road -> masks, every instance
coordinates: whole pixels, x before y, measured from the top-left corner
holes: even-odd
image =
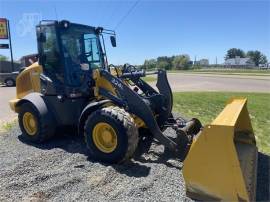
[[[15,98],[16,94],[16,88],[14,87],[6,87],[0,86],[0,125],[1,123],[2,122],[9,121],[15,118],[16,116],[16,115],[10,108],[8,102],[11,99]]]
[[[270,76],[253,76],[231,75],[219,75],[193,74],[173,73],[169,73],[168,76],[171,87],[174,92],[195,91],[222,91],[245,92],[270,92]],[[17,115],[11,111],[8,105],[8,101],[15,97],[15,87],[0,87],[0,121],[4,121],[13,119]]]
[[[241,92],[270,92],[270,76],[255,76],[233,75],[217,75],[197,74],[175,73],[169,73],[168,76],[169,82],[174,92],[193,91],[218,91]]]

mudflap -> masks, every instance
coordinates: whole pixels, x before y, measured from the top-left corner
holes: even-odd
[[[225,108],[219,115],[210,125],[206,125],[204,128],[194,139],[188,154],[184,162],[183,173],[186,185],[187,195],[198,200],[202,200],[249,201],[254,201],[256,197],[257,157],[257,150],[256,143],[247,108],[247,99],[242,98],[240,99],[231,99]]]

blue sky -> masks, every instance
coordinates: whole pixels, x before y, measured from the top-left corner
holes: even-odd
[[[210,63],[215,63],[216,56],[219,63],[223,63],[225,54],[228,49],[233,47],[242,49],[245,51],[256,49],[262,51],[270,59],[270,0],[266,1],[257,1],[229,0],[225,1],[213,0],[207,1],[201,0],[181,1],[161,1],[139,0],[135,7],[132,11],[116,29],[117,35],[117,48],[111,48],[108,40],[107,44],[108,50],[109,62],[115,64],[129,63],[134,64],[141,64],[146,59],[155,58],[159,56],[168,56],[180,54],[189,54],[192,60],[196,55],[197,59],[205,58],[209,59]],[[10,21],[14,58],[17,59],[24,55],[37,52],[34,25],[38,19],[67,19],[74,22],[96,26],[103,26],[109,29],[114,29],[117,24],[135,3],[135,1],[94,1],[88,0],[70,1],[47,1],[43,0],[29,1],[16,1],[12,0],[6,1],[0,0],[0,17],[8,18]],[[8,51],[0,49],[0,54],[9,55]],[[25,21],[27,26],[22,26]],[[33,21],[28,20],[32,16]]]

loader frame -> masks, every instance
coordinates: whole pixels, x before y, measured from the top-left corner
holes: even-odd
[[[147,73],[131,65],[124,65],[122,69],[114,67],[116,75],[112,73],[107,63],[105,47],[101,46],[102,28],[69,23],[68,21],[50,21],[44,28],[41,23],[37,28],[37,33],[39,53],[39,64],[35,63],[23,70],[17,77],[17,97],[9,102],[11,109],[19,114],[19,123],[24,136],[37,142],[41,142],[51,137],[57,126],[77,125],[79,134],[84,133],[88,146],[92,144],[93,137],[101,137],[110,131],[114,131],[108,135],[114,140],[116,136],[113,126],[118,129],[118,133],[125,141],[120,144],[124,155],[113,159],[118,163],[132,156],[135,151],[139,137],[138,129],[146,128],[151,135],[174,153],[176,158],[184,160],[183,174],[186,182],[187,194],[195,199],[206,200],[251,201],[255,199],[256,181],[257,151],[255,138],[246,105],[246,99],[231,99],[224,110],[212,123],[203,128],[199,120],[194,118],[189,121],[181,117],[175,118],[172,113],[173,98],[172,93],[165,70],[159,70],[151,73],[157,75],[157,90],[141,79]],[[67,30],[69,25],[89,29],[85,33],[81,31],[76,35],[76,42],[85,42],[84,35],[89,32],[94,35],[95,40],[98,40],[96,48],[100,56],[100,66],[94,66],[91,61],[87,61],[89,69],[82,69],[82,61],[77,62],[80,53],[85,57],[93,51],[91,37],[91,51],[87,52],[78,49],[75,55],[75,60],[69,64],[67,60],[71,58],[68,51],[64,53],[60,40],[61,29]],[[55,35],[58,45],[60,49],[59,61],[62,77],[57,79],[56,71],[52,71],[52,76],[46,66],[46,58],[42,53],[42,42],[46,33],[46,26],[55,26],[56,30]],[[101,150],[95,153],[91,150],[95,147],[89,147],[92,156],[96,156],[100,159],[106,159],[106,163],[112,157],[107,154],[116,154],[112,151]],[[176,138],[167,137],[163,131],[169,126],[176,132]],[[32,124],[35,130],[32,134],[25,129]],[[84,76],[83,79],[76,77],[75,70],[79,72],[79,76]],[[30,114],[29,119],[24,122],[25,114]],[[95,130],[98,124],[102,130]],[[111,45],[116,45],[114,37]],[[53,48],[46,52],[54,53]],[[53,70],[58,68],[58,66],[52,66]],[[112,34],[115,38],[115,32],[108,32]],[[69,77],[74,76],[74,81]],[[77,69],[73,68],[74,63]]]

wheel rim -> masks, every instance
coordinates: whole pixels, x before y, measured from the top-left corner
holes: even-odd
[[[97,123],[93,130],[92,135],[95,146],[101,151],[105,153],[110,153],[114,151],[117,145],[117,136],[115,131],[113,127],[107,123],[103,122]]]
[[[13,81],[11,80],[7,80],[6,84],[8,85],[6,86],[12,86],[13,85]]]
[[[25,130],[28,134],[32,136],[35,135],[36,131],[37,133],[37,123],[35,118],[33,114],[29,112],[25,112],[27,113],[24,113],[23,118],[23,125]]]

